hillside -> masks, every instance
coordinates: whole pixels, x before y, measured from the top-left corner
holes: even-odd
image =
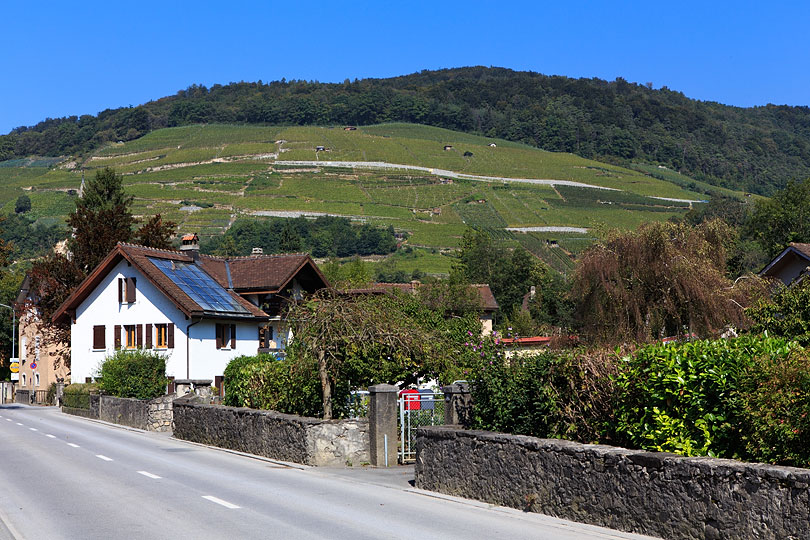
[[[407,245],[417,249],[409,255],[400,254],[395,257],[398,268],[446,273],[453,258],[441,254],[457,246],[466,226],[485,228],[507,245],[522,245],[562,272],[572,268],[572,258],[606,228],[633,228],[643,221],[666,219],[682,213],[705,196],[687,188],[693,180],[657,167],[652,174],[673,177],[666,181],[642,172],[589,160],[571,154],[547,152],[522,144],[411,124],[382,124],[347,130],[342,128],[203,125],[161,129],[133,141],[108,145],[80,158],[71,158],[54,167],[54,160],[17,160],[0,163],[0,213],[12,213],[18,195],[28,193],[32,203],[31,217],[44,224],[60,221],[70,210],[83,173],[91,176],[95,169],[111,166],[123,175],[127,191],[135,196],[134,213],[144,215],[159,213],[179,223],[179,231],[196,231],[206,238],[222,234],[236,219],[331,215],[387,226],[408,235]]]
[[[110,142],[131,141],[159,128],[205,123],[232,123],[286,125],[349,125],[368,126],[386,122],[412,122],[518,142],[550,151],[560,151],[628,166],[634,163],[662,165],[711,185],[768,195],[791,179],[810,177],[810,107],[767,106],[743,108],[693,100],[667,88],[656,89],[618,79],[612,82],[595,79],[577,79],[497,68],[473,67],[422,72],[388,79],[370,79],[334,84],[285,80],[268,83],[235,83],[210,87],[195,86],[141,106],[102,111],[98,115],[45,120],[35,126],[20,128],[0,138],[0,160],[37,155],[85,154]]]

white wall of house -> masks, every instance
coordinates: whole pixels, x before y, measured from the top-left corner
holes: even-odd
[[[155,324],[174,323],[174,349],[155,349],[167,355],[167,375],[177,378],[212,379],[217,375],[222,375],[227,364],[233,358],[244,354],[255,355],[258,348],[258,322],[215,321],[211,320],[190,320],[140,272],[125,261],[121,261],[77,308],[75,321],[71,327],[71,381],[84,382],[85,378],[94,376],[105,357],[115,352],[114,325],[122,326],[121,348],[126,348],[126,338],[124,330],[125,325],[144,325],[151,324],[153,333],[152,346],[156,346]],[[216,322],[227,324],[236,323],[236,346],[232,349],[229,342],[223,349],[216,349]],[[136,297],[134,303],[118,303],[118,278],[136,277]],[[96,325],[105,325],[105,349],[93,349],[93,330]],[[190,327],[191,340],[187,340],[187,332],[191,323],[197,323]],[[143,344],[147,341],[144,335]]]

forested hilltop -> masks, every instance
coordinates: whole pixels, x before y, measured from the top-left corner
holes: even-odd
[[[52,156],[83,153],[107,142],[135,139],[154,129],[200,123],[256,123],[302,125],[365,125],[386,122],[412,122],[518,141],[552,151],[562,151],[623,164],[646,162],[660,164],[713,184],[767,195],[794,179],[810,177],[810,107],[773,106],[742,108],[689,99],[680,92],[617,80],[577,79],[497,68],[473,67],[422,72],[388,79],[369,79],[331,83],[280,81],[190,87],[174,95],[136,107],[107,110],[97,115],[44,120],[35,126],[18,128],[0,138],[0,161],[30,155]]]

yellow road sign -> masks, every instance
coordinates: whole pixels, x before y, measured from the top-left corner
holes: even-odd
[[[13,373],[18,373],[19,371],[19,363],[17,362],[12,362],[10,365],[10,371]]]

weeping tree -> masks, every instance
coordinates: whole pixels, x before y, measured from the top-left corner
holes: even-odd
[[[428,369],[428,359],[434,359],[441,351],[441,336],[420,318],[414,299],[398,294],[360,295],[346,296],[329,289],[323,289],[309,297],[290,305],[286,316],[293,338],[287,350],[290,356],[300,355],[317,360],[319,380],[322,388],[323,418],[333,418],[333,390],[338,382],[350,379],[353,384],[360,385],[380,383],[413,382]]]
[[[726,277],[726,247],[735,238],[732,229],[721,220],[712,220],[694,227],[683,223],[651,223],[643,225],[635,232],[617,232],[587,250],[576,267],[571,293],[576,305],[576,314],[582,334],[604,343],[635,341],[644,342],[684,333],[710,335],[722,330],[727,324],[738,327],[746,325],[744,309],[763,287],[757,277],[749,276],[733,282]]]

